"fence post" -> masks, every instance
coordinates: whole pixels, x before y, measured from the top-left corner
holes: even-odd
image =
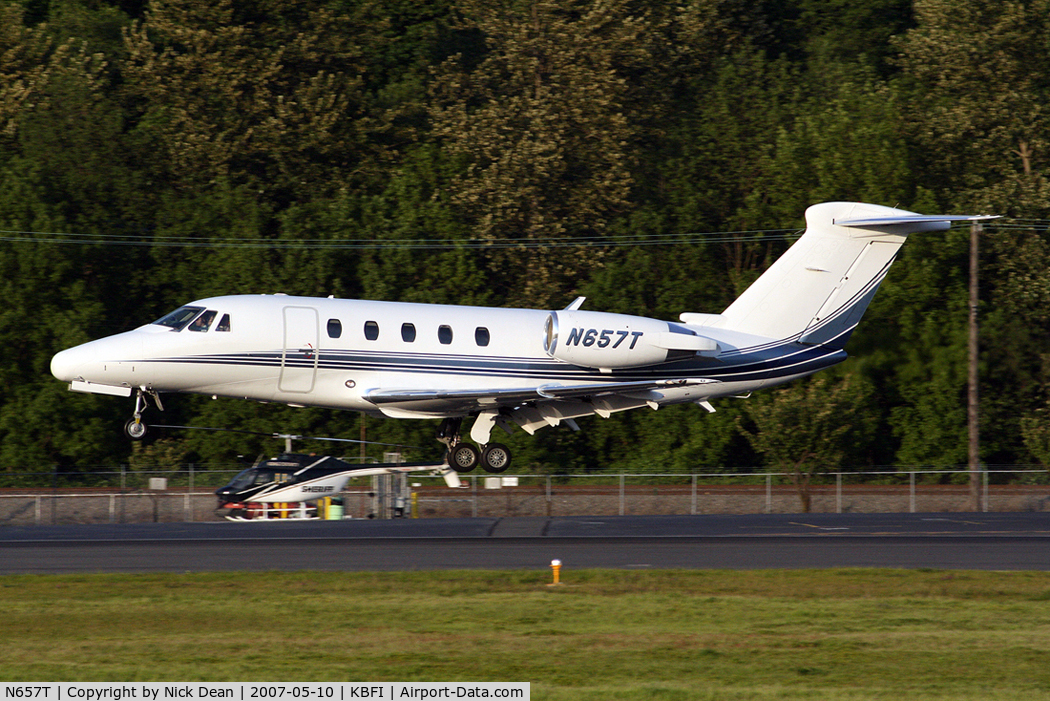
[[[124,524],[126,515],[126,490],[127,468],[127,464],[121,464],[121,488],[120,517],[119,522]]]
[[[691,514],[696,516],[697,512],[697,475],[694,473],[691,480]]]
[[[909,472],[910,480],[910,513],[916,513],[916,499],[915,472]]]
[[[986,468],[982,470],[983,474],[984,489],[983,508],[983,512],[989,512],[989,473]]]
[[[836,473],[836,513],[842,514],[842,473]]]
[[[771,490],[772,474],[767,472],[766,479],[766,514],[772,513],[772,499]]]
[[[547,517],[553,517],[552,486],[552,477],[548,474],[545,480],[545,493],[547,512]]]
[[[51,525],[56,525],[57,521],[58,481],[58,468],[57,464],[53,467],[52,478],[52,487],[51,510]]]
[[[625,515],[625,474],[620,474],[619,479],[619,515],[621,516]]]
[[[185,499],[185,517],[188,522],[193,522],[194,518],[192,503],[192,497],[194,486],[194,463],[188,463],[188,487]]]

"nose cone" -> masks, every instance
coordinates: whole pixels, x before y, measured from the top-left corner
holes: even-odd
[[[57,379],[67,382],[83,382],[117,386],[132,384],[140,378],[130,376],[134,371],[134,359],[141,357],[142,343],[140,335],[135,332],[127,332],[80,345],[60,352],[53,357],[51,364],[51,372]]]
[[[85,346],[78,346],[60,352],[54,356],[51,362],[51,371],[54,377],[65,382],[71,382],[77,379],[83,379],[80,375],[80,368],[89,360],[88,355],[84,350]]]

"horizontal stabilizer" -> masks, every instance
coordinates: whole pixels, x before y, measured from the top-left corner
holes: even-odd
[[[905,228],[910,232],[915,231],[915,225],[928,224],[942,224],[931,228],[935,230],[942,230],[950,227],[950,223],[955,221],[972,222],[990,220],[1000,218],[995,215],[923,215],[912,214],[903,216],[872,217],[851,219],[833,219],[832,224],[840,226],[860,228],[883,227],[896,227]]]

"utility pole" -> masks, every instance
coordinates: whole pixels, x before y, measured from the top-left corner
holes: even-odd
[[[970,241],[969,284],[969,324],[968,357],[968,459],[970,483],[970,492],[974,511],[981,511],[981,491],[979,447],[978,388],[978,322],[977,318],[978,302],[978,242],[982,227],[978,221],[971,224]]]

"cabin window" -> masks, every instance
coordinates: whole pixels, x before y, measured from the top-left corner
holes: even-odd
[[[168,327],[176,331],[180,331],[204,309],[203,307],[188,306],[184,306],[168,314],[154,322],[154,324]]]
[[[374,341],[378,339],[379,335],[379,327],[377,322],[373,321],[366,321],[364,327],[364,335],[367,340]]]
[[[475,331],[475,340],[477,345],[483,347],[489,345],[490,339],[490,334],[488,329],[484,327],[477,327]]]
[[[254,485],[261,485],[273,483],[279,484],[283,484],[291,480],[291,475],[287,473],[270,471],[270,470],[259,469],[254,480]]]
[[[215,330],[218,332],[230,332],[231,323],[230,314],[224,314],[217,325]]]
[[[438,338],[440,343],[446,345],[452,343],[453,336],[453,332],[450,326],[446,325],[441,325],[438,329]]]
[[[195,332],[207,332],[210,326],[217,314],[217,312],[212,310],[208,310],[195,319],[192,323],[189,324],[188,329]]]
[[[414,325],[410,323],[404,323],[401,328],[401,333],[403,341],[407,343],[413,343],[416,337],[416,330]]]
[[[327,332],[329,337],[335,339],[340,338],[342,331],[342,326],[340,320],[336,319],[329,319],[327,323]]]

